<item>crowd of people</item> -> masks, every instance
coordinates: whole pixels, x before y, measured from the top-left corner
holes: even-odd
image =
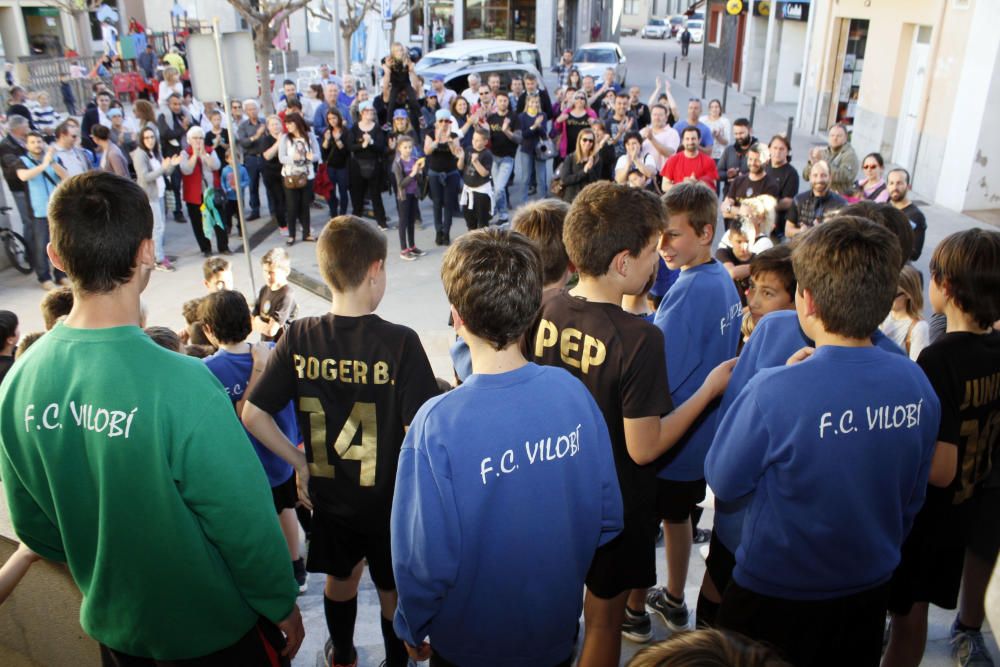
[[[325,575],[326,665],[358,665],[354,639],[360,579],[366,568],[377,590],[387,666],[430,659],[431,665],[617,666],[623,640],[648,643],[657,617],[673,636],[636,654],[630,665],[919,665],[926,644],[928,606],[958,609],[950,635],[958,665],[992,665],[982,636],[986,589],[1000,549],[1000,471],[994,465],[1000,422],[1000,233],[976,228],[946,237],[934,250],[927,276],[912,266],[923,250],[926,220],[908,198],[909,176],[872,153],[859,163],[842,125],[830,128],[828,146],[810,151],[803,193],[783,135],[760,143],[746,119],[727,120],[719,103],[690,100],[683,119],[662,80],[650,101],[579,75],[565,54],[553,97],[530,77],[506,91],[473,78],[460,94],[434,80],[425,91],[402,47],[394,44],[374,99],[348,79],[326,80],[311,110],[287,80],[275,115],[261,119],[255,99],[202,111],[169,71],[157,103],[137,101],[132,146],[116,147],[113,99],[98,89],[87,123],[60,122],[51,145],[13,114],[1,151],[33,230],[47,332],[21,335],[16,314],[0,310],[0,471],[14,529],[24,545],[0,570],[0,596],[7,594],[37,558],[66,563],[82,593],[81,626],[99,642],[104,665],[275,665],[294,658],[305,632],[295,601],[311,572]],[[436,379],[417,333],[375,314],[386,291],[386,191],[396,202],[401,259],[423,256],[414,239],[421,197],[430,196],[454,341],[454,377]],[[234,288],[227,246],[237,197],[246,196],[249,221],[259,217],[262,174],[269,207],[287,242],[314,241],[319,270],[333,297],[328,314],[298,314],[286,248],[272,248],[260,262],[266,283],[252,303]],[[191,227],[204,258],[202,295],[184,304],[184,331],[147,325],[140,297],[153,272],[172,266],[162,242],[168,204]],[[705,572],[693,617],[684,592],[706,489],[716,497]],[[310,219],[317,192],[327,192],[329,220],[314,232]],[[666,544],[666,582],[656,585],[657,533]],[[470,231],[451,240],[451,220],[460,209]],[[231,142],[220,114],[233,113],[237,137]],[[923,319],[925,293],[936,317]]]

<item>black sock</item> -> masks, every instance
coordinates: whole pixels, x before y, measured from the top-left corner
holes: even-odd
[[[981,625],[977,627],[969,626],[963,624],[961,620],[960,615],[956,615],[955,624],[955,629],[960,632],[981,632]]]
[[[700,593],[698,598],[696,612],[696,628],[711,627],[715,627],[718,613],[721,603],[712,601],[707,598],[704,593]]]
[[[312,515],[310,510],[303,506],[301,504],[295,508],[296,515],[300,525],[305,533],[307,541],[311,536],[311,529]]]
[[[636,610],[627,605],[626,607],[626,611],[633,616],[642,616],[646,614],[645,608],[638,610]]]
[[[357,596],[347,601],[334,601],[324,595],[324,607],[328,631],[334,647],[334,664],[350,664],[354,658],[354,650],[353,639],[357,610]]]
[[[380,615],[381,625],[386,657],[386,663],[387,667],[406,667],[408,660],[408,654],[405,648],[403,641],[396,636],[393,627],[393,621],[385,618]]]
[[[668,603],[673,606],[678,607],[684,604],[684,600],[683,596],[679,598],[673,596],[664,588],[665,597]]]

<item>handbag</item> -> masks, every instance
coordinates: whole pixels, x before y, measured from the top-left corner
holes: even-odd
[[[287,173],[283,174],[283,184],[285,188],[295,190],[304,188],[308,182],[308,174],[305,172],[297,172],[293,173]]]
[[[539,160],[546,160],[553,159],[557,153],[553,142],[550,138],[541,138],[535,146],[535,158]]]
[[[554,175],[550,182],[550,193],[553,197],[562,198],[565,191],[565,187],[561,179],[561,171],[563,162],[556,170]]]

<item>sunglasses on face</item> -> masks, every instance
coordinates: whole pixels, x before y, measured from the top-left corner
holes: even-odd
[[[878,165],[872,164],[865,164],[867,165],[863,165],[863,169],[867,170],[871,169],[875,169],[878,168]]]
[[[582,138],[581,141],[581,143],[594,143],[594,139],[592,138]]]

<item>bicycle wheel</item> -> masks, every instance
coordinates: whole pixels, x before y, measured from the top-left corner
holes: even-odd
[[[25,241],[21,235],[11,230],[3,230],[2,234],[3,240],[4,250],[9,260],[16,270],[24,274],[28,274],[32,272],[32,262]]]

